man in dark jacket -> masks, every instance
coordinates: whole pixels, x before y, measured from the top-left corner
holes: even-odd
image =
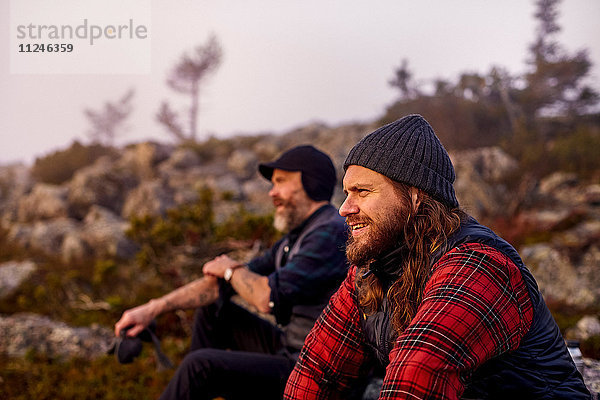
[[[210,399],[221,396],[231,399],[259,398],[264,399],[279,399],[306,336],[320,313],[347,273],[347,267],[344,250],[347,232],[343,219],[329,202],[336,182],[336,173],[331,159],[325,154],[311,146],[298,146],[286,152],[273,162],[259,165],[259,172],[274,185],[269,193],[275,207],[275,227],[288,233],[263,255],[243,264],[223,254],[203,266],[204,277],[182,287],[160,298],[125,312],[115,326],[115,334],[128,327],[127,335],[136,336],[157,316],[165,312],[187,308],[198,308],[190,353],[182,362],[161,398],[166,399]],[[269,323],[235,304],[230,298],[234,292],[260,312],[273,314],[278,326]]]
[[[420,115],[410,115],[383,127],[362,139],[350,152],[345,161],[344,191],[348,195],[340,210],[351,230],[346,254],[352,266],[344,283],[333,297],[307,338],[285,392],[285,399],[316,399],[343,398],[376,365],[385,371],[379,399],[454,399],[465,398],[488,399],[586,399],[590,396],[532,276],[513,247],[460,210],[453,188],[455,173],[449,157],[430,126]]]

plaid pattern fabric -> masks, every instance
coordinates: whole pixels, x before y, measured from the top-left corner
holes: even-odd
[[[517,348],[532,323],[533,309],[525,283],[517,266],[499,251],[483,244],[465,243],[453,249],[442,257],[432,268],[431,276],[426,285],[422,302],[412,322],[396,340],[390,355],[379,399],[459,399],[473,371],[491,358]],[[374,361],[364,341],[357,306],[353,299],[355,268],[352,268],[339,290],[333,297],[307,338],[299,359],[287,383],[284,399],[327,399],[341,395],[362,377]]]

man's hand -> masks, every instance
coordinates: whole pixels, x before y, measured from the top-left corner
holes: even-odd
[[[226,270],[229,268],[235,268],[235,273],[232,277],[230,282],[235,291],[250,304],[255,307],[260,311],[265,313],[270,311],[269,302],[271,289],[268,283],[268,278],[257,274],[245,268],[237,268],[244,265],[223,254],[206,263],[203,268],[203,273],[207,276],[223,278]]]
[[[121,330],[130,327],[127,331],[127,336],[132,337],[136,336],[143,331],[160,312],[158,312],[157,305],[158,300],[152,300],[149,302],[125,311],[119,321],[115,325],[115,336],[119,336]]]
[[[218,298],[219,294],[219,289],[216,276],[204,276],[173,291],[158,299],[151,300],[147,303],[124,312],[122,317],[115,325],[115,335],[119,336],[120,331],[126,328],[131,327],[127,332],[127,336],[135,336],[148,326],[153,319],[166,312],[181,309],[192,309],[210,304]]]
[[[238,267],[242,264],[232,259],[226,255],[221,255],[203,265],[203,274],[221,278],[223,278],[225,271],[229,268],[234,268]]]

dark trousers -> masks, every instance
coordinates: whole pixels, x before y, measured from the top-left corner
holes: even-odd
[[[221,396],[228,400],[258,398],[263,399],[281,399],[287,379],[295,363],[295,358],[289,354],[282,342],[281,331],[268,322],[228,301],[218,305],[215,304],[198,309],[196,313],[190,354],[184,358],[160,399],[211,399]]]

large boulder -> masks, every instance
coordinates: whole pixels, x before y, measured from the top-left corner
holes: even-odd
[[[258,160],[256,155],[253,151],[241,149],[242,150],[235,150],[230,156],[227,161],[227,165],[230,171],[231,171],[239,178],[244,180],[249,178],[253,176],[256,172],[258,165]]]
[[[44,316],[25,313],[21,313],[8,316],[0,316],[0,353],[13,357],[23,357],[29,350],[55,358],[66,358],[81,357],[87,359],[93,359],[105,355],[114,335],[109,329],[96,325],[89,327],[71,327],[64,323],[54,321]]]
[[[539,207],[540,204],[549,204],[552,208],[560,207],[571,210],[579,210],[582,208],[592,208],[600,206],[600,184],[596,183],[588,184],[581,182],[577,175],[573,173],[559,172],[555,172],[541,179],[537,188],[536,195],[538,201],[535,205]]]
[[[268,181],[261,177],[257,177],[257,178],[244,182],[242,186],[242,191],[247,201],[244,205],[249,211],[259,214],[265,214],[275,211],[272,205],[272,201],[268,194],[270,189],[270,185]]]
[[[30,191],[34,184],[34,181],[30,174],[30,170],[25,164],[11,164],[13,165],[0,166],[0,215],[4,226],[17,219],[19,200],[22,196]]]
[[[559,191],[563,191],[575,187],[579,181],[577,175],[574,173],[559,172],[555,172],[547,176],[540,180],[539,189],[540,194],[547,196],[555,196]]]
[[[26,249],[34,249],[49,255],[58,256],[65,262],[81,261],[89,257],[117,257],[125,259],[133,257],[137,251],[137,247],[133,241],[126,236],[126,232],[130,224],[110,210],[100,206],[92,205],[82,221],[69,218],[57,218],[50,220],[43,220],[30,223],[12,223],[8,231],[7,240]]]
[[[215,200],[219,200],[224,196],[228,198],[233,199],[239,200],[243,199],[243,194],[241,188],[240,181],[235,177],[231,175],[226,175],[219,177],[207,177],[204,181],[204,185],[212,191],[214,195]]]
[[[590,246],[600,246],[600,219],[586,219],[573,227],[556,235],[554,239],[554,242],[566,248],[571,248],[579,250],[587,248]]]
[[[498,147],[490,147],[452,153],[450,154],[456,173],[455,191],[460,205],[477,218],[498,216],[506,214],[509,201],[509,193],[501,181],[514,172],[518,165],[516,161]]]
[[[174,206],[174,196],[173,191],[164,184],[159,178],[155,180],[142,182],[139,186],[130,192],[128,194],[123,207],[122,216],[126,219],[136,216],[141,217],[147,215],[164,215],[166,210]]]
[[[37,268],[36,264],[31,261],[11,261],[0,264],[0,300],[9,296],[19,287],[21,283],[25,281],[35,272]]]
[[[81,234],[81,230],[78,230],[67,233],[63,239],[60,252],[61,260],[68,264],[85,260],[92,256],[97,249],[93,249],[83,238]]]
[[[57,219],[38,221],[28,224],[15,223],[11,225],[7,235],[7,240],[20,246],[26,249],[34,249],[50,255],[60,255],[64,238],[70,233],[79,230],[80,224],[78,221],[68,218],[55,218]]]
[[[590,315],[586,315],[577,322],[576,326],[572,328],[567,331],[566,336],[571,339],[582,340],[586,340],[592,337],[599,336],[600,338],[600,320],[596,316]]]
[[[522,248],[520,253],[525,263],[529,267],[537,281],[541,291],[546,299],[582,308],[594,306],[600,303],[600,278],[597,273],[597,266],[600,260],[600,253],[597,247],[593,247],[583,254],[579,261],[570,259],[568,251],[548,243],[541,243]]]
[[[573,217],[573,213],[569,208],[559,207],[552,208],[542,208],[538,209],[534,208],[523,211],[518,215],[518,222],[522,225],[540,231],[549,231],[555,229],[568,222]]]
[[[518,162],[498,147],[485,147],[477,149],[462,151],[457,153],[451,157],[456,168],[459,168],[465,165],[469,165],[481,178],[488,182],[498,182],[502,180],[518,168]]]
[[[108,157],[102,157],[93,164],[76,172],[69,184],[69,191],[68,198],[72,214],[82,219],[87,213],[92,205],[96,205],[104,207],[120,215],[127,193],[138,185],[139,179],[135,172],[129,168],[123,167],[115,164],[114,160]]]
[[[118,161],[116,163],[117,168],[129,171],[135,175],[139,181],[153,179],[156,175],[156,168],[158,164],[168,159],[173,151],[173,146],[151,142],[144,142],[127,147]]]
[[[159,170],[168,170],[172,169],[179,170],[184,170],[190,168],[195,167],[200,165],[202,160],[198,153],[193,150],[189,148],[176,148],[172,153],[168,159],[163,162],[158,166]]]
[[[134,256],[138,248],[133,241],[127,237],[126,232],[129,227],[129,223],[110,210],[99,206],[92,206],[83,221],[83,226],[80,235],[84,242],[86,247],[92,250],[95,257],[116,257],[128,259]]]
[[[34,186],[32,191],[21,199],[18,210],[18,221],[23,222],[29,222],[37,220],[58,218],[69,216],[67,199],[68,193],[68,187],[39,183]]]

